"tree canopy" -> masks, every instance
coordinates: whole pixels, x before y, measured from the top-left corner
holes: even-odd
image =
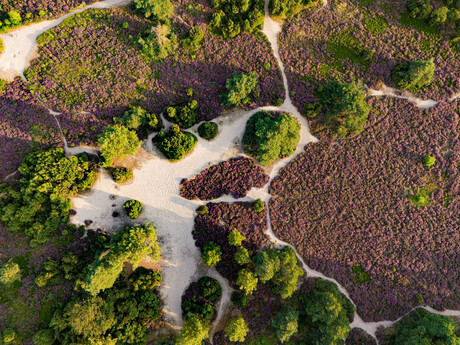
[[[393,69],[392,74],[392,79],[396,87],[402,89],[408,89],[414,91],[416,91],[424,86],[430,84],[435,70],[435,66],[432,57],[430,60],[424,61],[411,61],[407,63],[400,63]]]
[[[106,167],[112,165],[114,159],[122,160],[125,157],[129,155],[135,155],[140,147],[142,142],[138,138],[136,132],[129,130],[126,126],[116,125],[114,126],[107,126],[100,135],[98,141],[100,148],[101,154],[104,159],[103,165]]]
[[[249,329],[244,319],[240,314],[238,317],[230,320],[229,323],[225,329],[225,333],[229,340],[235,342],[244,342],[248,331],[249,331]]]
[[[195,146],[197,142],[197,138],[194,134],[187,132],[182,132],[177,124],[172,125],[167,134],[163,132],[159,132],[159,140],[158,147],[163,154],[172,162],[180,160],[188,153],[192,151]]]
[[[143,13],[144,16],[154,21],[164,22],[168,22],[173,12],[173,8],[172,4],[170,0],[134,0],[134,4],[137,10]]]
[[[277,337],[279,341],[283,343],[289,340],[293,335],[297,333],[298,329],[298,323],[299,313],[294,309],[290,306],[284,305],[281,311],[277,315],[275,319],[271,323],[271,325],[274,330]]]
[[[256,88],[258,81],[258,74],[255,72],[244,73],[238,74],[234,71],[233,76],[226,80],[225,86],[227,90],[225,94],[222,95],[222,102],[225,106],[229,108],[233,107],[237,107],[241,105],[246,104],[250,101],[249,94]]]

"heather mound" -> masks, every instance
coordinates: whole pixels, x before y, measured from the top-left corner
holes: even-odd
[[[181,183],[181,196],[190,200],[198,199],[205,200],[211,200],[230,193],[234,198],[240,198],[245,196],[253,188],[262,188],[268,181],[269,177],[265,174],[260,166],[253,160],[249,158],[242,157],[231,159],[212,166],[204,170],[192,179],[184,179]]]
[[[337,280],[345,287],[356,304],[360,315],[366,320],[395,319],[419,304],[427,304],[437,308],[459,309],[459,292],[456,285],[456,274],[459,263],[459,234],[458,230],[459,198],[459,119],[453,105],[442,104],[426,113],[404,102],[378,102],[374,100],[367,126],[359,136],[333,143],[325,141],[306,146],[306,152],[297,157],[283,169],[270,186],[270,213],[274,233],[282,240],[294,244],[309,266]],[[424,163],[428,154],[435,158],[435,164],[428,168]]]

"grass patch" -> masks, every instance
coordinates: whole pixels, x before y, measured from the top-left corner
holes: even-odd
[[[383,17],[377,16],[373,18],[369,18],[365,20],[364,19],[364,23],[368,29],[371,34],[381,34],[385,31],[387,26],[387,22]]]
[[[407,13],[402,13],[400,19],[399,18],[399,23],[405,26],[409,26],[412,27],[417,30],[423,32],[430,37],[434,38],[438,38],[437,31],[437,26],[433,26],[428,24],[425,20],[420,20],[413,18]]]
[[[340,59],[348,59],[355,63],[360,65],[367,66],[370,62],[370,60],[364,57],[365,53],[369,51],[361,46],[359,41],[348,33],[342,32],[333,38],[326,41],[327,45],[327,51],[332,54],[335,58]]]
[[[424,186],[419,188],[412,193],[408,195],[408,199],[412,202],[414,206],[419,207],[425,207],[430,205],[431,204],[431,200],[430,195],[431,194],[439,189],[435,184],[428,184]]]
[[[371,280],[370,275],[366,272],[364,270],[362,266],[360,265],[354,265],[356,266],[352,266],[352,272],[355,280],[358,284],[362,284],[367,281]]]
[[[433,43],[430,39],[424,39],[423,37],[420,41],[419,45],[419,49],[425,53],[428,54],[432,55],[436,55],[439,49],[438,49],[437,45]]]

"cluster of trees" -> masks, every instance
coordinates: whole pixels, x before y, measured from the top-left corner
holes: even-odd
[[[164,111],[164,115],[166,119],[176,124],[183,129],[187,129],[193,126],[196,122],[196,113],[198,106],[197,100],[190,100],[186,105],[178,107],[167,107]]]
[[[421,20],[425,21],[431,25],[436,26],[445,23],[447,19],[451,22],[459,22],[460,14],[460,2],[453,0],[449,0],[445,2],[447,6],[439,7],[433,10],[430,0],[409,0],[406,5],[408,13],[412,18]]]
[[[14,10],[12,10],[6,13],[2,11],[1,12],[1,7],[0,9],[0,32],[6,32],[13,28],[20,26],[23,22],[22,18],[20,13]],[[40,11],[40,16],[41,16],[45,15],[44,11]],[[30,19],[32,15],[30,13],[28,19]]]
[[[42,271],[36,276],[35,280],[36,286],[43,287],[55,283],[59,283],[63,277],[65,280],[71,280],[76,281],[84,278],[84,274],[85,262],[81,260],[78,256],[71,252],[64,255],[59,261],[49,259],[44,263],[44,267]]]
[[[159,149],[171,162],[177,161],[182,159],[185,155],[193,150],[197,142],[197,138],[194,134],[187,132],[182,132],[177,124],[172,125],[167,133],[160,131],[155,139],[157,143]]]
[[[263,24],[264,18],[264,0],[211,0],[211,6],[218,11],[213,14],[209,27],[213,33],[224,36],[225,39],[235,37],[245,31],[251,33],[256,31]]]
[[[260,111],[253,115],[247,122],[245,132],[243,138],[243,144],[245,152],[255,158],[262,165],[269,165],[277,159],[287,157],[294,153],[300,138],[300,126],[295,118],[285,113],[271,113],[264,111]]]
[[[83,153],[76,156],[66,157],[63,149],[58,148],[30,153],[24,159],[18,169],[21,174],[20,182],[14,185],[6,184],[0,185],[0,222],[6,226],[10,231],[23,233],[31,238],[31,247],[48,241],[49,235],[57,230],[59,226],[67,221],[71,205],[69,197],[74,196],[80,191],[91,187],[97,176],[95,169],[97,164]]]
[[[135,155],[141,146],[142,141],[138,139],[136,132],[122,125],[106,126],[103,131],[99,136],[98,142],[103,160],[102,166],[109,167],[113,164],[113,159],[121,160],[129,155]]]
[[[207,140],[211,140],[215,138],[217,136],[218,132],[218,124],[214,122],[205,121],[198,126],[198,132],[199,136]]]
[[[114,118],[114,122],[124,126],[131,130],[139,131],[143,129],[149,131],[158,131],[162,128],[163,124],[161,118],[155,114],[149,112],[144,108],[140,106],[132,106],[129,110],[125,111],[123,116],[119,118]]]
[[[143,206],[141,202],[137,200],[128,200],[123,204],[123,208],[128,216],[132,219],[137,219],[142,210]]]
[[[352,134],[361,132],[366,124],[371,107],[364,101],[365,93],[356,83],[345,84],[338,81],[329,81],[318,87],[318,92],[321,106],[325,111],[325,124],[334,130],[341,138],[350,133]]]
[[[255,90],[258,82],[258,74],[255,72],[244,73],[238,74],[235,71],[232,76],[226,80],[225,86],[227,90],[224,94],[221,95],[223,105],[229,108],[236,107],[246,104],[250,101],[249,95]]]
[[[435,66],[432,57],[430,60],[424,61],[411,61],[407,63],[400,63],[393,69],[391,74],[393,82],[397,88],[404,89],[408,89],[414,91],[416,91],[425,86],[430,84],[435,70]]]
[[[111,175],[113,180],[117,183],[121,184],[126,182],[132,178],[133,176],[133,171],[130,169],[125,167],[121,167],[113,168],[112,167],[108,169]]]
[[[124,266],[124,262],[130,262],[134,268],[149,254],[153,261],[158,260],[160,256],[161,250],[158,244],[154,225],[147,223],[143,225],[134,227],[128,227],[123,231],[121,231],[112,236],[110,244],[109,242],[105,251],[97,255],[95,261],[88,265],[85,278],[80,283],[83,289],[93,296],[95,296],[101,291],[111,288],[122,271]]]
[[[281,19],[291,18],[301,11],[311,6],[315,2],[312,0],[271,0],[269,4],[269,8],[270,16],[277,17]]]

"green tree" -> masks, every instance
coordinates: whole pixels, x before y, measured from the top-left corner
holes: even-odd
[[[33,337],[33,341],[35,345],[53,345],[55,340],[54,337],[53,331],[50,329],[43,329],[35,333]]]
[[[278,251],[276,250],[265,249],[258,252],[254,259],[254,270],[255,274],[261,281],[261,282],[265,283],[272,279],[279,270],[280,263],[280,259],[278,255]]]
[[[436,25],[443,24],[447,19],[447,17],[449,12],[449,8],[445,6],[438,8],[433,11],[430,16],[430,22],[432,25]]]
[[[18,26],[22,23],[22,19],[20,13],[16,11],[13,10],[8,12],[9,21],[11,22],[12,26]]]
[[[274,330],[277,337],[282,343],[288,341],[293,335],[297,333],[298,329],[298,323],[299,313],[291,307],[287,305],[284,305],[281,312],[277,314],[276,318],[271,322],[271,325]]]
[[[199,136],[207,140],[211,140],[215,138],[217,136],[218,132],[218,124],[214,122],[210,122],[206,121],[206,122],[201,123],[198,128],[198,132]]]
[[[235,229],[228,234],[228,240],[229,244],[233,246],[237,246],[237,247],[242,245],[242,241],[246,239],[246,237],[237,230]]]
[[[154,114],[149,112],[145,109],[139,106],[135,106],[124,112],[123,117],[115,119],[115,122],[125,126],[129,129],[134,130],[138,130],[142,126],[148,129],[153,131],[157,131],[161,129],[162,125],[162,120]]]
[[[203,250],[201,257],[203,261],[206,265],[210,267],[214,267],[216,266],[219,261],[220,263],[222,253],[221,252],[220,246],[213,242],[208,242],[210,243],[206,244]]]
[[[3,343],[6,344],[12,344],[16,337],[16,332],[11,328],[6,328],[3,332]]]
[[[159,132],[159,140],[158,147],[163,154],[172,162],[180,160],[188,153],[192,151],[195,146],[197,142],[196,136],[191,133],[181,131],[178,125],[174,124],[169,130],[168,134],[163,132]]]
[[[170,0],[134,0],[134,4],[137,10],[143,13],[145,17],[151,19],[155,21],[165,22],[169,21],[170,18],[173,12],[173,8],[172,4]]]
[[[201,345],[203,340],[209,337],[209,326],[206,320],[202,319],[195,314],[189,313],[184,320],[184,324],[176,341],[176,345]]]
[[[423,162],[422,162],[425,167],[430,167],[434,165],[435,163],[435,158],[429,155],[423,158]]]
[[[226,106],[230,108],[233,107],[237,107],[243,104],[247,104],[250,100],[249,96],[252,91],[256,88],[258,81],[258,74],[255,72],[236,74],[238,73],[234,72],[231,78],[227,79],[225,86],[228,91],[222,95],[223,103]]]
[[[113,164],[113,159],[121,160],[128,155],[135,155],[140,147],[142,142],[138,138],[136,133],[128,129],[127,127],[119,125],[109,126],[105,127],[102,133],[99,137],[98,142],[104,161],[103,166],[108,167]]]
[[[280,18],[281,19],[291,18],[301,11],[306,8],[314,2],[311,0],[271,0],[269,4],[269,10],[271,16]]]
[[[162,273],[158,272],[142,267],[138,267],[131,275],[129,278],[129,282],[134,291],[143,290],[151,290],[160,285],[162,278]]]
[[[234,255],[235,260],[239,265],[243,265],[247,264],[251,262],[251,255],[250,251],[243,247],[238,247],[237,251]]]
[[[265,204],[263,200],[259,199],[257,199],[254,203],[254,209],[256,212],[260,212],[264,210],[265,208]]]
[[[415,91],[431,83],[431,80],[434,74],[435,66],[432,57],[430,60],[424,61],[412,61],[408,63],[400,63],[393,69],[392,74],[392,79],[396,87],[402,89],[409,89]]]
[[[137,200],[128,200],[123,204],[123,208],[128,216],[132,219],[137,219],[143,208],[143,206],[141,202]]]
[[[240,270],[239,269],[238,276],[236,281],[236,285],[248,295],[253,293],[253,292],[257,290],[257,287],[258,279],[254,274],[252,271],[247,268],[244,268]]]
[[[196,113],[198,106],[198,101],[192,100],[185,105],[180,107],[167,107],[164,112],[165,117],[170,121],[176,124],[183,129],[187,129],[193,126],[196,122]]]
[[[430,0],[409,0],[406,5],[409,14],[412,18],[423,19],[428,18],[431,12],[431,7]]]
[[[171,32],[169,25],[163,24],[158,24],[151,29],[147,34],[143,33],[138,35],[137,41],[141,48],[143,58],[148,62],[156,63],[160,62],[173,53],[177,46],[177,36]]]
[[[11,260],[9,260],[5,264],[4,263],[0,269],[0,282],[5,285],[8,285],[13,283],[21,279],[21,271],[19,265]]]
[[[238,317],[230,320],[228,325],[225,329],[225,333],[229,340],[235,342],[244,342],[248,331],[249,331],[249,328],[246,323],[244,319],[240,314]]]

